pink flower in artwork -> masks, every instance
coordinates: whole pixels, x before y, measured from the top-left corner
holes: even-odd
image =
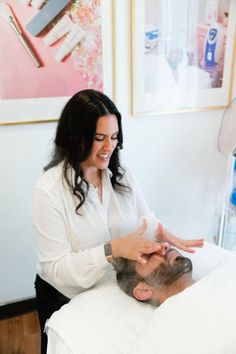
[[[83,77],[87,82],[89,88],[102,89],[102,39],[101,16],[101,7],[100,0],[77,0],[72,4],[70,11],[70,15],[74,22],[79,22],[80,26],[86,31],[85,37],[75,49],[72,54],[73,64],[76,70],[78,70]]]

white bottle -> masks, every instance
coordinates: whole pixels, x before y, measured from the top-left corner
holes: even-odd
[[[73,25],[73,21],[72,20],[68,14],[65,14],[48,33],[44,38],[43,40],[45,44],[49,46],[56,42],[57,41],[65,35],[71,30]]]
[[[71,53],[73,49],[77,46],[83,37],[85,36],[86,32],[82,30],[82,29],[78,23],[74,23],[71,30],[70,31],[65,38],[64,42],[63,42],[55,56],[56,61],[60,62],[61,61],[69,54]]]

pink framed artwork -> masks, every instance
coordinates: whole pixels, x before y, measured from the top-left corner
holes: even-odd
[[[221,108],[226,107],[232,97],[233,70],[236,64],[235,57],[235,46],[236,0],[183,0],[179,1],[171,0],[131,0],[132,19],[132,115],[160,114]]]
[[[0,125],[4,125],[53,121],[57,119],[64,104],[75,92],[88,88],[100,90],[112,97],[113,80],[112,55],[112,17],[113,9],[112,0],[77,0],[71,1],[63,0],[59,1],[51,0],[46,1],[40,0],[9,0],[0,2]]]

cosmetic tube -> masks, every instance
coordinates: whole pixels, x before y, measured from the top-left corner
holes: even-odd
[[[29,33],[34,36],[38,36],[62,11],[71,1],[72,0],[48,0],[46,4],[38,12],[25,26]]]
[[[73,25],[73,22],[68,14],[65,14],[56,24],[48,33],[44,38],[43,40],[45,44],[49,46],[51,45],[61,38],[71,30]]]
[[[86,32],[82,30],[82,29],[78,23],[74,23],[76,24],[73,24],[71,31],[69,32],[61,46],[55,56],[55,60],[59,62],[63,60],[66,56],[72,52],[72,51],[85,35],[87,33]]]
[[[44,0],[32,0],[31,2],[31,6],[35,7],[35,8],[39,9],[43,6],[46,1]]]

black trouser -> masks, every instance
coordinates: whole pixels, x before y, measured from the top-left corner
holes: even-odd
[[[44,330],[46,320],[50,318],[53,313],[61,308],[62,306],[71,300],[59,292],[53,287],[48,283],[42,279],[37,274],[35,282],[36,297],[37,307],[39,319],[41,330],[41,354],[46,354],[47,350],[47,336]]]

